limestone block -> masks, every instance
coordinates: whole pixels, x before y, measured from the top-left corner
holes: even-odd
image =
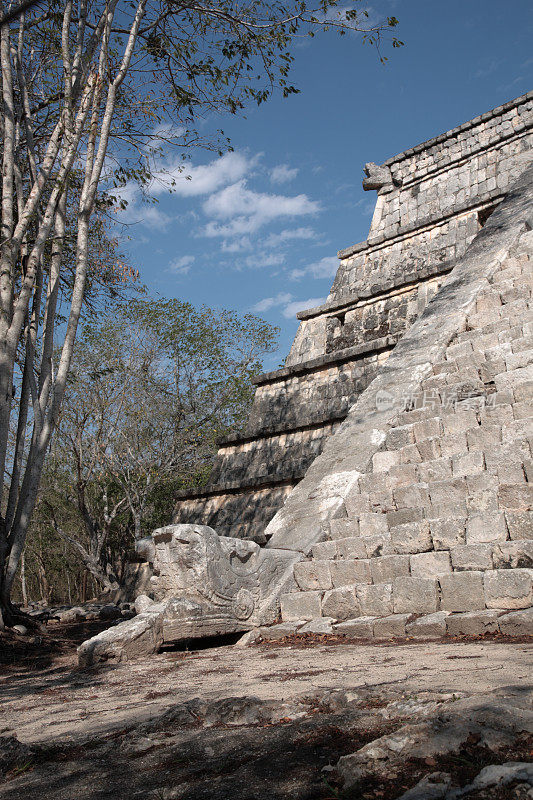
[[[299,620],[308,621],[314,618],[321,616],[321,601],[322,593],[318,591],[310,591],[308,592],[294,592],[281,595],[281,614],[283,621],[295,621]]]
[[[425,510],[420,507],[414,507],[412,508],[405,508],[388,512],[386,515],[389,528],[395,527],[395,526],[421,520],[425,517]]]
[[[456,547],[451,550],[451,558],[454,571],[463,571],[468,570],[472,571],[481,570],[489,570],[493,568],[493,563],[492,556],[493,548],[491,544],[478,544],[474,545],[463,545]]]
[[[410,565],[409,556],[405,555],[391,555],[374,558],[370,560],[370,564],[373,583],[390,583],[396,577],[409,575],[410,571]]]
[[[409,554],[426,551],[432,549],[432,542],[428,520],[422,520],[420,521],[397,526],[391,529],[391,543],[395,552],[399,554]]]
[[[431,638],[444,636],[446,633],[446,622],[449,612],[443,611],[439,611],[434,613],[422,616],[406,624],[406,635],[413,638]]]
[[[334,626],[335,633],[355,638],[373,638],[373,627],[376,617],[370,616],[363,616],[340,623]]]
[[[321,617],[306,623],[298,630],[298,634],[301,635],[309,633],[314,634],[329,634],[333,633],[332,623],[336,620],[329,617]]]
[[[464,501],[467,495],[467,486],[465,477],[461,477],[450,480],[436,481],[429,485],[429,491],[432,505],[436,506],[443,505],[456,505]]]
[[[367,513],[361,514],[359,518],[359,526],[360,534],[363,538],[386,534],[388,533],[388,528],[387,519],[386,514],[369,512],[371,513]]]
[[[430,498],[427,485],[419,483],[413,483],[407,486],[401,486],[394,489],[393,496],[398,509],[403,508],[421,507],[428,508],[430,504]]]
[[[390,468],[398,464],[400,459],[399,455],[397,451],[380,451],[375,453],[372,459],[373,472],[389,471]]]
[[[363,540],[368,558],[375,558],[384,555],[391,555],[395,553],[395,550],[392,544],[390,533],[363,538]]]
[[[459,572],[446,576],[439,577],[439,582],[441,590],[441,610],[456,612],[479,610],[485,609],[485,597],[483,589],[483,573],[479,571],[471,571],[467,572]]]
[[[503,541],[507,540],[507,529],[504,514],[500,512],[501,513],[474,514],[467,519],[466,528],[466,544],[474,544],[490,542]]]
[[[305,620],[294,620],[296,621],[286,622],[266,627],[259,627],[259,634],[262,639],[269,641],[281,640],[288,636],[292,636],[305,624]]]
[[[439,459],[442,453],[440,445],[440,440],[436,438],[428,439],[418,442],[416,446],[423,461],[433,461]],[[421,481],[425,480],[421,476]]]
[[[533,608],[529,608],[523,610],[510,612],[499,617],[499,625],[501,633],[510,636],[533,636]]]
[[[360,606],[362,614],[366,616],[387,616],[393,612],[392,595],[392,584],[367,585],[357,585],[356,589],[356,593]]]
[[[392,583],[393,595],[393,605],[394,613],[432,613],[437,611],[438,607],[437,582],[436,579],[406,576],[408,577],[401,576],[394,579]]]
[[[391,486],[393,490],[400,487],[408,486],[417,482],[418,479],[416,465],[412,464],[404,464],[392,467],[388,473],[391,481]]]
[[[442,424],[439,418],[436,417],[415,423],[413,427],[414,436],[417,443],[427,439],[431,439],[440,436],[442,432]]]
[[[431,538],[432,536],[433,545],[436,550],[442,550],[451,549],[457,546],[465,544],[466,534],[466,517],[447,517],[449,518],[429,519]]]
[[[498,501],[501,508],[512,511],[527,511],[533,509],[533,486],[529,484],[520,485],[510,484],[501,484],[498,493]]]
[[[345,518],[340,519],[334,519],[330,521],[330,536],[332,540],[336,540],[351,537],[355,537],[359,536],[359,523],[357,519]]]
[[[418,463],[422,461],[421,454],[416,444],[410,444],[403,447],[398,451],[400,455],[400,463]]]
[[[337,540],[337,552],[339,558],[356,558],[367,559],[367,553],[365,545],[365,540],[359,537],[349,537],[347,538]]]
[[[510,537],[511,540],[533,539],[533,512],[529,511],[506,511],[505,516]]]
[[[412,614],[396,614],[385,617],[376,619],[374,623],[374,637],[383,639],[402,638],[406,636],[406,625],[411,618]]]
[[[81,667],[86,667],[102,661],[125,661],[156,652],[163,642],[162,623],[160,614],[147,612],[142,613],[127,621],[110,628],[83,642],[78,649],[78,662]]]
[[[463,410],[452,413],[443,415],[442,422],[445,434],[455,434],[463,432],[475,427],[477,423],[476,413],[472,410]]]
[[[444,457],[450,457],[456,454],[461,454],[467,452],[467,438],[464,432],[447,434],[440,438],[441,456]]]
[[[314,559],[321,560],[330,560],[335,558],[338,554],[336,541],[327,541],[315,544],[312,548],[312,555]]]
[[[358,518],[360,514],[368,512],[370,509],[368,494],[359,491],[349,492],[344,501],[347,512],[349,518]]]
[[[473,611],[464,613],[450,614],[446,622],[448,635],[453,636],[465,635],[472,636],[482,635],[486,633],[494,633],[499,631],[498,614],[496,611]]]
[[[331,580],[334,588],[350,585],[357,583],[372,583],[369,559],[345,559],[331,562],[330,567]]]
[[[533,540],[514,540],[500,543],[494,547],[493,557],[494,569],[500,569],[533,568]]]
[[[521,609],[533,605],[533,570],[525,569],[502,569],[484,572],[484,585],[487,608],[510,609]]]
[[[360,607],[356,595],[355,590],[353,586],[345,586],[333,589],[325,593],[322,603],[322,612],[324,616],[333,618],[336,620],[343,620],[356,617],[360,615]]]
[[[485,465],[484,456],[482,452],[478,451],[474,451],[461,455],[457,455],[452,458],[452,471],[454,476],[468,476],[478,474],[484,471]]]
[[[315,590],[326,590],[332,588],[332,581],[330,573],[330,564],[335,562],[316,560],[314,559],[310,561],[303,561],[299,562],[294,565],[294,575],[297,585],[302,591]]]
[[[442,481],[451,478],[451,458],[438,458],[436,459],[426,461],[418,466],[418,471],[421,482],[428,483],[435,481]]]
[[[411,575],[415,577],[431,578],[452,572],[451,567],[450,556],[447,551],[433,551],[429,552],[416,554],[410,557],[410,567]]]
[[[413,424],[395,427],[388,431],[386,441],[386,446],[388,450],[397,450],[409,444],[414,444],[415,439],[414,437]]]

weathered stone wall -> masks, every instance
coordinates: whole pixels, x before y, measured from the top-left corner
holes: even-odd
[[[284,546],[309,554],[293,568],[299,589],[282,596],[282,616],[286,622],[326,617],[336,630],[377,637],[474,633],[507,630],[516,616],[524,630],[533,624],[533,272],[533,172],[531,167],[457,265],[420,320],[413,326],[317,460],[269,528],[273,534],[268,546]]]
[[[508,187],[524,169],[532,147],[533,95],[527,95],[385,162],[379,173],[389,177],[378,188],[378,202],[367,241],[339,251],[340,266],[329,297],[324,306],[298,313],[301,322],[285,367],[257,378],[257,392],[245,434],[239,440],[222,442],[208,486],[202,493],[182,494],[178,499],[174,521],[208,524],[222,534],[265,541],[264,528],[322,451],[327,440],[378,373],[404,333],[409,330],[508,191]]]
[[[262,488],[260,480],[254,481],[254,486],[247,488],[241,484],[210,486],[205,490],[196,494],[184,493],[183,499],[178,501],[176,516],[180,523],[197,523],[198,519],[209,520],[210,526],[224,535],[245,539],[252,539],[262,544],[266,541],[264,532],[269,522],[283,505],[290,492],[299,480],[295,477],[294,481]]]

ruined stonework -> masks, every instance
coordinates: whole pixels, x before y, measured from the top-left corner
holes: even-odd
[[[405,331],[410,328],[526,165],[532,146],[532,94],[522,97],[386,161],[384,165],[366,164],[364,188],[378,191],[377,203],[367,241],[339,251],[340,267],[325,305],[298,313],[301,323],[284,368],[259,376],[253,407],[244,436],[222,442],[208,485],[201,491],[180,494],[173,521],[210,525],[220,534],[265,542],[265,529],[351,408],[376,375]]]
[[[427,637],[495,632],[517,635],[533,632],[533,147],[533,96],[529,94],[392,159],[380,167],[367,163],[365,185],[379,193],[368,241],[340,252],[340,268],[325,306],[300,313],[301,324],[284,369],[261,376],[246,438],[222,445],[208,491],[179,502],[175,525],[155,533],[144,554],[153,567],[150,596],[138,598],[138,616],[83,644],[80,654],[81,663],[152,651],[166,641],[257,628],[267,637],[299,631],[334,632],[360,637]],[[271,626],[280,609],[282,624]]]
[[[260,548],[257,543],[218,535],[208,526],[177,524],[160,529],[138,543],[137,550],[153,567],[149,597],[143,594],[136,599],[136,617],[87,640],[79,649],[79,662],[83,665],[112,658],[122,659],[157,651],[163,645],[190,638],[199,638],[250,630],[258,626],[272,624],[278,616],[280,588],[288,590],[295,587],[293,566],[303,555],[291,551]]]

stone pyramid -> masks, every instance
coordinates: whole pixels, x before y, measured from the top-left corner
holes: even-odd
[[[516,634],[533,633],[533,230],[533,96],[532,92],[380,164],[366,164],[364,187],[379,192],[368,240],[340,252],[340,267],[325,305],[300,313],[300,326],[284,368],[260,377],[246,436],[222,443],[209,485],[201,492],[179,497],[173,524],[160,530],[141,548],[153,571],[148,598],[139,598],[139,616],[83,644],[81,662],[156,650],[163,642],[269,626],[262,634],[273,636],[295,631],[343,632],[362,637],[429,636],[494,632]]]
[[[252,539],[264,545],[266,527],[353,406],[438,289],[532,156],[532,92],[437,137],[389,159],[384,165],[367,164],[364,188],[377,191],[377,201],[367,241],[339,251],[340,267],[325,305],[299,313],[300,325],[284,368],[259,376],[253,405],[244,436],[222,442],[208,485],[197,492],[180,493],[173,521],[209,525],[222,535]]]

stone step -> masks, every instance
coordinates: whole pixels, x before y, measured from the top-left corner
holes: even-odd
[[[448,527],[450,535],[446,535],[446,525],[440,520],[429,520],[434,549],[423,553],[407,554],[397,554],[369,557],[368,542],[360,536],[320,543],[313,547],[313,560],[299,562],[301,583],[306,581],[306,575],[312,575],[314,564],[328,565],[332,583],[326,578],[324,586],[306,586],[305,588],[330,588],[336,585],[343,585],[332,575],[341,576],[341,568],[337,562],[349,562],[357,561],[365,564],[369,562],[371,583],[387,582],[401,575],[432,577],[452,571],[470,571],[491,569],[533,567],[533,539],[527,538],[525,534],[533,535],[533,512],[515,513],[510,512],[504,517],[508,533],[524,534],[521,538],[517,536],[509,540],[502,540],[495,543],[466,541],[467,528],[466,520],[459,518],[449,521]]]
[[[516,419],[502,427],[486,425],[444,435],[438,439],[426,441],[433,446],[427,455],[436,457],[421,461],[421,447],[404,446],[399,452],[406,462],[391,465],[389,469],[363,475],[359,480],[358,485],[345,500],[347,519],[335,520],[332,526],[331,538],[343,538],[356,535],[369,536],[384,532],[394,524],[419,518],[420,513],[409,516],[414,509],[422,509],[421,517],[437,517],[455,503],[474,513],[490,508],[498,509],[498,484],[502,482],[521,484],[528,481],[532,460],[530,442],[533,438],[533,418]],[[381,451],[384,463],[388,451]],[[392,523],[393,516],[398,515],[398,523]]]
[[[322,617],[313,618],[308,621],[298,620],[258,629],[255,639],[276,640],[291,636],[312,633],[340,635],[356,639],[391,639],[398,638],[421,639],[433,639],[445,636],[479,636],[489,633],[498,633],[511,636],[533,636],[533,607],[512,611],[500,609],[454,613],[443,611],[420,615],[410,614],[394,614],[381,617],[377,616],[360,616],[338,623],[333,620]]]
[[[281,596],[282,621],[308,620],[322,615],[340,621],[360,616],[387,616],[391,614],[432,613],[439,611],[464,612],[497,608],[511,610],[526,608],[533,605],[533,569],[523,568],[507,569],[497,569],[450,572],[432,578],[409,575],[395,577],[389,582],[372,583],[359,581],[329,589],[318,589],[287,593]],[[324,580],[328,574],[331,582],[330,563],[314,561],[295,564],[295,575],[302,575],[300,564],[313,565],[317,580]],[[368,569],[371,576],[371,565],[364,565]]]

